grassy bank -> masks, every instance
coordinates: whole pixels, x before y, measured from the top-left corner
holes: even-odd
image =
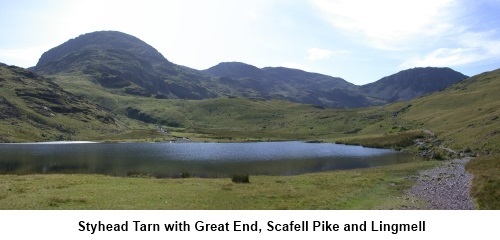
[[[191,178],[179,179],[127,178],[96,175],[0,175],[0,209],[398,209],[415,203],[401,198],[405,189],[413,185],[409,177],[421,169],[434,166],[438,163],[430,160],[376,168],[336,171],[290,176],[250,176],[250,184],[242,184],[232,183],[230,178],[210,179]]]
[[[500,169],[500,154],[492,154],[476,158],[467,165],[467,171],[471,172],[474,176],[472,189],[471,194],[475,201],[477,206],[481,209],[500,209],[500,176],[498,173],[498,169]]]
[[[426,137],[422,131],[410,131],[406,132],[393,134],[362,136],[358,136],[351,138],[342,139],[335,141],[338,143],[354,145],[361,145],[366,147],[381,148],[401,149],[410,147],[410,146],[414,145],[414,139],[421,139]]]

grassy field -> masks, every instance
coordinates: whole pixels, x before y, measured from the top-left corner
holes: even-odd
[[[403,198],[404,190],[410,187],[412,183],[408,176],[414,175],[420,169],[434,166],[438,163],[434,161],[423,161],[378,168],[328,172],[289,176],[250,176],[250,184],[234,183],[228,178],[202,179],[198,178],[166,179],[119,177],[96,175],[0,175],[0,209],[400,209],[409,207],[418,208],[421,203]]]

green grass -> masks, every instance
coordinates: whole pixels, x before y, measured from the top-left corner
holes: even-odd
[[[482,156],[477,158],[470,162],[467,166],[467,170],[474,175],[473,184],[471,194],[475,200],[476,204],[482,209],[500,209],[500,177],[499,173],[500,165],[500,154],[491,154],[493,155]]]
[[[198,178],[168,179],[114,177],[98,175],[0,175],[0,209],[398,209],[413,203],[401,198],[405,189],[409,188],[412,183],[408,177],[420,169],[435,166],[436,162],[423,161],[376,168],[316,173],[293,176],[250,176],[250,184],[233,183],[230,178],[202,179]]]
[[[349,144],[354,145],[360,145],[368,147],[381,148],[401,149],[411,147],[414,143],[414,139],[424,138],[427,136],[421,131],[408,131],[410,132],[395,133],[382,135],[370,136],[357,136],[353,138],[349,138],[338,140],[337,143]]]
[[[436,93],[426,97],[417,99],[411,102],[411,107],[403,114],[399,117],[398,121],[408,125],[419,125],[425,128],[432,130],[446,146],[459,150],[468,147],[477,152],[486,153],[491,152],[500,151],[500,135],[498,130],[500,125],[500,93],[500,70],[493,72],[484,73],[466,80],[442,92]],[[408,104],[409,103],[394,104],[389,108],[396,109]]]

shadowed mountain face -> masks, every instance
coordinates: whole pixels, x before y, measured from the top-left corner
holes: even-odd
[[[261,69],[254,66],[238,62],[224,62],[205,70],[200,71],[210,76],[216,77],[242,92],[249,89],[255,92],[259,93],[260,97],[267,99],[275,98],[284,99],[295,102],[310,104],[326,107],[347,108],[361,107],[379,104],[382,101],[377,101],[360,93],[357,86],[344,80],[344,79],[320,74],[307,72],[300,70],[281,67],[266,67]]]
[[[426,68],[416,68],[405,70],[383,78],[375,82],[361,86],[361,91],[369,96],[385,100],[389,102],[402,101],[406,101],[433,92],[442,90],[451,85],[469,77],[449,68],[438,68],[428,67]]]
[[[266,68],[260,69],[244,63],[223,63],[204,71],[199,71],[171,63],[154,48],[137,38],[120,32],[110,31],[102,31],[85,34],[70,40],[44,53],[33,70],[41,74],[53,75],[62,74],[82,74],[89,77],[93,83],[100,85],[114,92],[145,97],[199,99],[203,99],[224,96],[234,96],[251,97],[267,99],[284,99],[295,102],[318,105],[324,107],[350,108],[374,105],[380,103],[364,96],[358,91],[356,86],[342,79],[314,73],[310,73],[295,69],[281,68]]]
[[[246,88],[254,88],[267,96],[279,97],[295,102],[306,103],[329,107],[346,108],[362,107],[400,101],[407,101],[426,94],[441,90],[466,78],[466,76],[449,68],[419,68],[409,69],[381,79],[375,82],[361,86],[357,86],[342,79],[325,75],[280,67],[275,68],[269,67],[260,69],[244,63],[232,62],[228,63],[221,63],[202,72],[208,75],[221,77],[235,85],[247,82]]]
[[[70,40],[44,53],[33,70],[41,74],[80,73],[90,76],[94,82],[110,89],[117,89],[128,94],[148,97],[156,95],[172,98],[180,98],[199,99],[218,96],[216,94],[208,92],[202,85],[203,76],[198,71],[171,63],[154,48],[137,38],[120,32],[112,31],[103,31],[85,34]]]
[[[33,70],[40,74],[53,75],[68,74],[84,76],[95,84],[102,86],[110,92],[145,97],[195,99],[204,99],[225,96],[237,96],[267,99],[282,99],[294,102],[317,105],[321,107],[352,108],[384,104],[390,102],[408,100],[431,92],[440,90],[467,77],[448,68],[419,68],[407,70],[363,86],[357,86],[340,78],[281,67],[258,68],[244,63],[234,62],[225,62],[205,70],[199,71],[170,62],[154,48],[136,37],[116,31],[101,31],[85,34],[70,40],[44,53]]]

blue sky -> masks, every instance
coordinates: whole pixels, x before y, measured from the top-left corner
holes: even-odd
[[[197,69],[206,69],[220,62],[236,61],[243,62],[259,67],[274,66],[283,66],[340,77],[359,85],[369,83],[402,70],[415,67],[450,67],[467,75],[473,75],[500,68],[500,0],[380,0],[374,1],[352,0],[306,0],[302,1],[278,0],[254,0],[250,1],[216,0],[122,1],[100,0],[31,1],[27,0],[2,1],[0,11],[0,62],[23,67],[34,66],[43,52],[81,34],[103,30],[117,30],[136,36],[154,47],[172,62]]]

